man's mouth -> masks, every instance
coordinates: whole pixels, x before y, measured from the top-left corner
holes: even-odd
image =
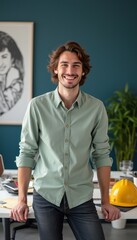
[[[63,77],[67,80],[71,81],[75,79],[77,76],[78,75],[64,75]]]

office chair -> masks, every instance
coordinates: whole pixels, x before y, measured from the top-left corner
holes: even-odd
[[[12,228],[11,239],[11,240],[15,240],[16,235],[16,231],[17,231],[21,229],[30,228],[37,229],[37,224],[35,219],[29,219],[26,221],[27,222],[23,224]],[[15,221],[10,222],[13,223],[15,223]]]

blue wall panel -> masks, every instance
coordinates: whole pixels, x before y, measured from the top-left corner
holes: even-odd
[[[34,51],[33,80],[33,96],[35,96],[54,89],[55,87],[50,80],[50,76],[46,68],[48,61],[48,54],[59,45],[67,41],[72,40],[77,41],[84,46],[91,57],[91,63],[93,67],[89,75],[86,84],[81,88],[85,91],[97,97],[106,102],[106,99],[110,97],[115,90],[123,88],[127,82],[128,82],[131,89],[137,94],[137,26],[137,0],[84,0],[86,1],[72,0],[67,1],[61,0],[38,0],[22,0],[5,0],[1,2],[0,13],[0,21],[34,21]],[[21,126],[6,126],[0,125],[0,152],[3,154],[6,168],[16,168],[14,161],[19,151],[18,145],[20,137]],[[134,165],[137,170],[137,160]],[[114,163],[113,170],[115,167]]]

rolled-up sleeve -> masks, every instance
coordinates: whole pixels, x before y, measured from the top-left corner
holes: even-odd
[[[19,144],[20,149],[20,153],[19,156],[16,157],[16,163],[17,167],[21,167],[25,166],[27,167],[34,168],[35,164],[35,157],[38,151],[38,125],[37,121],[36,112],[34,109],[34,106],[33,101],[31,101],[28,106],[23,120],[22,127],[21,136],[21,140]]]
[[[104,166],[112,166],[113,161],[111,157],[110,156],[110,149],[108,133],[108,118],[104,104],[103,105],[102,101],[99,107],[97,116],[96,123],[95,127],[93,131],[93,145],[92,158],[93,164],[94,164],[96,168]]]

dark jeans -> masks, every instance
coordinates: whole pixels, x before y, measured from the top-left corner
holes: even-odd
[[[70,210],[67,201],[66,196],[64,196],[61,203],[59,207],[51,203],[46,200],[34,190],[33,201],[33,206],[36,219],[38,224],[38,228],[40,237],[40,240],[62,240],[63,238],[62,234],[64,217],[66,214],[67,220],[77,240],[105,240],[101,224],[97,214],[96,209],[92,200],[91,200],[71,209]]]

